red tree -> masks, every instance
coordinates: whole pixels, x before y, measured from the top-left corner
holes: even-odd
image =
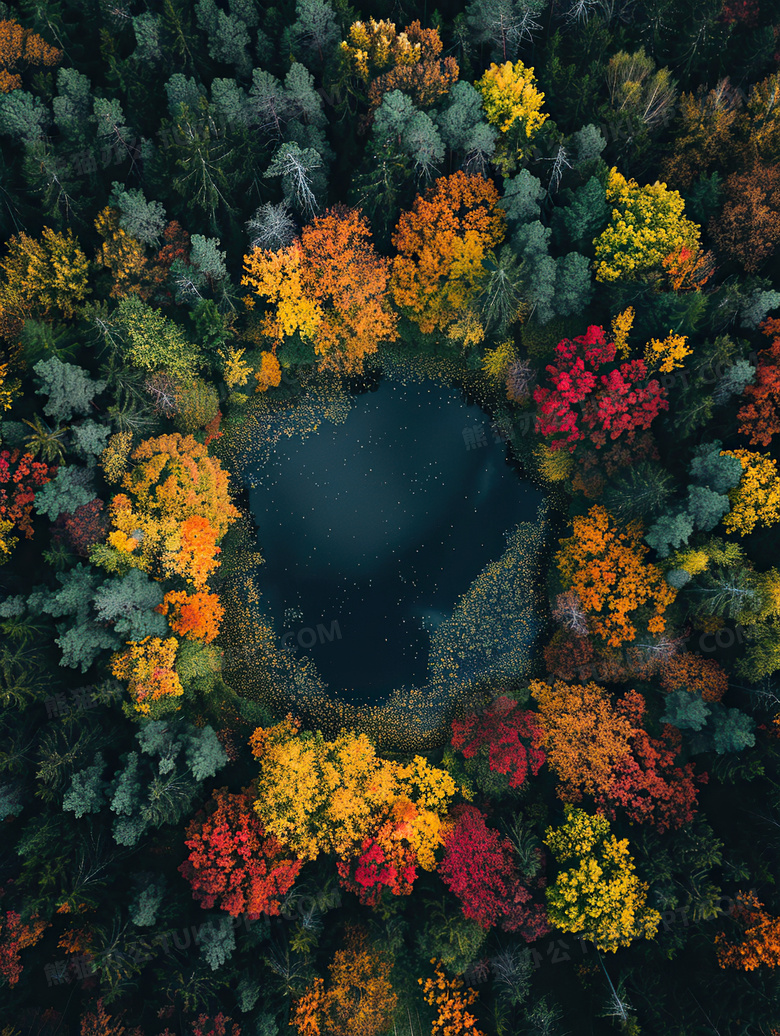
[[[185,843],[190,850],[189,858],[179,866],[179,870],[191,884],[194,898],[200,901],[202,908],[211,908],[216,904],[234,917],[244,911],[250,919],[258,919],[263,912],[273,915],[279,914],[279,898],[291,888],[302,867],[301,861],[288,856],[276,837],[267,836],[252,806],[254,796],[250,788],[243,789],[241,793],[233,794],[223,788],[214,791],[212,798],[190,823]]]
[[[646,708],[644,698],[637,692],[631,689],[617,705],[617,711],[626,716],[635,728],[630,737],[631,752],[616,763],[609,783],[595,799],[610,820],[616,819],[615,806],[622,806],[630,820],[639,823],[650,822],[662,833],[669,829],[675,829],[692,820],[696,812],[697,798],[696,784],[706,783],[708,779],[706,772],[695,777],[692,762],[679,767],[675,762],[681,743],[681,734],[669,724],[663,726],[661,740],[651,738],[641,724]]]
[[[543,905],[531,902],[531,893],[522,882],[513,859],[514,851],[511,842],[497,831],[487,827],[484,817],[476,807],[463,804],[452,811],[456,822],[445,843],[445,854],[437,870],[446,886],[460,899],[464,915],[486,928],[499,924],[506,931],[518,931],[528,943],[549,932]]]
[[[57,519],[56,527],[64,532],[68,542],[78,556],[88,557],[90,549],[94,544],[102,541],[105,537],[108,530],[109,520],[108,516],[103,513],[104,505],[102,500],[97,498],[76,508],[73,513],[64,513]]]
[[[452,723],[452,747],[461,751],[466,759],[474,758],[478,753],[487,756],[489,766],[492,771],[508,776],[510,788],[518,788],[523,785],[530,771],[535,777],[544,762],[545,755],[540,746],[543,733],[533,712],[519,710],[517,701],[501,694],[481,714],[471,713]]]
[[[615,364],[616,347],[614,343],[607,342],[603,328],[591,325],[584,335],[561,341],[555,349],[555,363],[548,365],[546,371],[551,387],[537,386],[533,398],[539,409],[535,430],[553,439],[549,444],[552,449],[568,448],[572,453],[578,441],[589,440],[597,449],[604,446],[608,439],[614,440],[623,434],[630,442],[638,429],[647,429],[661,410],[669,409],[665,391],[657,379],[647,380],[647,367],[642,359]]]
[[[30,539],[33,534],[31,515],[36,490],[48,482],[56,471],[56,467],[49,467],[46,463],[35,461],[30,453],[23,454],[17,449],[10,451],[6,449],[0,452],[0,519],[11,522]]]
[[[755,384],[745,386],[744,395],[748,401],[738,412],[739,432],[747,436],[751,444],[769,446],[774,435],[780,432],[780,338],[775,338],[771,346],[759,352]]]
[[[193,1036],[241,1036],[241,1027],[229,1017],[220,1012],[214,1016],[201,1014],[193,1024]]]

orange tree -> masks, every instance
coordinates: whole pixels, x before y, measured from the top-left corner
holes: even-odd
[[[761,967],[776,967],[780,965],[780,919],[767,914],[763,909],[763,905],[752,892],[739,894],[732,916],[741,929],[741,936],[738,941],[728,941],[722,932],[715,936],[718,963],[721,968],[733,967],[748,971]]]
[[[452,979],[447,978],[441,962],[432,957],[431,962],[434,966],[435,978],[418,979],[418,983],[423,986],[423,993],[426,1003],[436,1008],[437,1012],[431,1029],[432,1036],[486,1036],[483,1032],[476,1027],[477,1019],[466,1009],[474,1004],[477,998],[477,992],[471,988],[463,989],[464,983],[462,976],[456,976]]]
[[[469,176],[460,170],[451,176],[440,178],[426,195],[417,197],[410,211],[402,213],[392,239],[398,254],[394,259],[391,286],[395,303],[425,332],[444,330],[468,314],[484,277],[483,258],[503,240],[505,229],[505,213],[498,207],[499,195],[493,183],[480,176]]]
[[[178,575],[200,590],[217,564],[218,542],[239,514],[229,497],[228,477],[217,459],[192,437],[172,433],[143,441],[131,454],[132,467],[123,475],[121,485],[126,492],[115,495],[110,506],[112,527],[107,544],[92,549],[92,560],[114,572],[137,567],[160,579]]]
[[[245,258],[243,283],[270,306],[263,322],[263,331],[279,343],[295,334],[311,342],[320,360],[320,368],[354,373],[362,368],[364,356],[375,352],[380,342],[395,340],[397,317],[390,311],[387,294],[388,260],[377,255],[371,242],[369,224],[358,210],[336,205],[304,228],[300,238],[284,249],[275,252],[258,248]],[[250,295],[247,301],[251,308],[254,301]]]
[[[630,522],[621,527],[602,505],[593,505],[585,516],[578,516],[573,519],[573,536],[560,540],[561,548],[555,559],[565,590],[575,590],[591,631],[606,641],[610,647],[618,647],[626,641],[634,640],[637,632],[637,613],[643,608],[651,613],[646,628],[652,633],[662,633],[665,627],[664,612],[676,597],[676,591],[666,583],[661,568],[644,560],[649,548],[641,542],[642,527],[640,522]]]
[[[7,93],[22,87],[21,73],[30,67],[37,66],[52,67],[60,61],[62,54],[60,50],[48,44],[41,36],[13,20],[5,19],[0,22],[0,93]]]
[[[393,963],[392,957],[385,951],[373,948],[364,930],[353,928],[346,931],[345,948],[337,951],[329,967],[330,983],[326,990],[324,979],[316,978],[295,1003],[290,1024],[294,1026],[300,1036],[380,1036],[390,1030],[397,1001],[390,979]]]

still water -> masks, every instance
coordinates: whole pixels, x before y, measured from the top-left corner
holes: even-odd
[[[506,463],[507,447],[501,432],[477,406],[468,404],[457,390],[432,382],[406,385],[383,381],[376,390],[357,397],[344,424],[325,424],[303,440],[283,437],[262,467],[247,468],[251,510],[258,528],[258,543],[265,561],[258,581],[288,650],[311,656],[330,694],[355,702],[378,703],[399,687],[422,686],[426,682],[431,633],[452,614],[454,605],[486,565],[504,553],[507,533],[523,521],[534,521],[543,494]]]

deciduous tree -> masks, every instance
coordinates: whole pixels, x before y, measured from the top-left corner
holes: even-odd
[[[53,67],[61,60],[62,51],[48,44],[40,35],[10,19],[0,20],[0,93],[8,93],[22,87],[22,73],[32,66]]]
[[[780,338],[775,338],[771,345],[759,352],[754,384],[747,384],[744,388],[744,395],[747,401],[737,413],[740,434],[747,436],[751,445],[769,446],[773,438],[780,430]]]
[[[252,807],[253,795],[250,787],[236,794],[229,793],[226,787],[214,791],[203,809],[191,821],[186,832],[185,844],[190,851],[187,860],[177,868],[191,885],[193,896],[205,910],[216,906],[234,916],[244,913],[252,920],[264,914],[278,915],[281,899],[291,888],[301,869],[302,862],[289,856],[275,837],[266,835],[262,825]]]
[[[452,721],[452,747],[462,752],[465,759],[472,759],[476,756],[486,757],[490,770],[507,776],[510,789],[522,787],[530,774],[537,775],[545,759],[541,746],[543,733],[532,712],[520,710],[516,701],[504,695],[499,695],[481,714],[473,712]]]
[[[593,941],[600,951],[613,952],[640,937],[654,938],[661,918],[661,914],[647,906],[648,885],[637,878],[627,839],[618,840],[612,833],[609,822],[602,816],[591,816],[581,809],[566,805],[564,825],[556,829],[549,828],[545,840],[559,864],[565,867],[546,891],[548,914],[551,923],[562,930]]]
[[[499,196],[493,184],[481,177],[458,172],[450,176],[441,178],[425,196],[418,196],[411,211],[402,213],[393,237],[393,243],[399,253],[394,261],[391,284],[394,300],[424,331],[443,330],[467,313],[477,296],[485,273],[483,263],[484,257],[502,241],[505,229],[504,213],[498,206]]]
[[[499,926],[506,931],[519,931],[529,943],[549,931],[542,904],[532,902],[532,894],[522,881],[515,862],[512,843],[497,831],[488,827],[481,812],[472,805],[459,805],[453,812],[454,826],[446,838],[444,855],[437,871],[445,884],[460,899],[465,917],[476,921],[484,928]]]

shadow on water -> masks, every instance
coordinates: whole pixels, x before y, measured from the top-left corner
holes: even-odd
[[[538,623],[528,620],[522,628],[500,614],[502,590],[496,582],[502,564],[522,567],[522,549],[511,538],[519,523],[535,523],[544,495],[506,462],[507,445],[480,408],[467,402],[459,391],[434,381],[406,384],[373,380],[355,386],[348,420],[319,426],[315,435],[279,437],[260,462],[245,464],[243,474],[264,562],[255,579],[286,653],[310,657],[329,695],[357,705],[377,705],[400,688],[429,687],[434,693],[450,679],[478,679],[487,661],[516,650],[518,637],[527,639],[526,651],[538,631]],[[478,618],[480,600],[491,601],[488,615]],[[527,593],[513,585],[516,597]]]

